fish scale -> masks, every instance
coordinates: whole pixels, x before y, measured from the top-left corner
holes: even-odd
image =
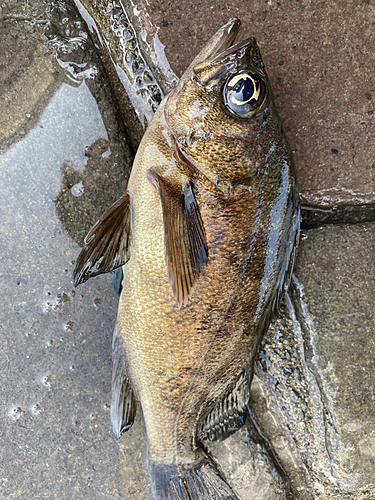
[[[123,264],[124,277],[114,338],[111,418],[117,438],[133,424],[137,403],[142,406],[147,433],[150,475],[154,500],[239,500],[216,464],[200,444],[205,439],[223,439],[242,426],[249,398],[254,358],[261,339],[289,282],[298,243],[300,211],[293,159],[276,110],[268,78],[254,37],[234,44],[241,23],[232,19],[212,37],[183,75],[179,83],[161,103],[139,147],[126,193],[91,229],[74,269],[75,284]]]

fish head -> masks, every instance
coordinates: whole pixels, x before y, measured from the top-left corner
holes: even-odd
[[[271,156],[285,157],[289,155],[289,150],[274,103],[270,83],[255,38],[251,37],[238,43],[234,43],[240,27],[239,19],[233,18],[215,34],[194,60],[181,78],[180,82],[167,98],[164,109],[167,124],[173,137],[180,156],[196,168],[225,194],[229,194],[242,179],[246,178],[249,184],[260,173]]]

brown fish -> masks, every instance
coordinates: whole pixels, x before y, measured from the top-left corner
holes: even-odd
[[[113,368],[111,417],[117,438],[132,425],[138,400],[142,407],[147,433],[151,479],[155,499],[238,499],[212,459],[206,455],[199,442],[205,439],[223,439],[242,425],[249,397],[254,357],[282,293],[288,286],[298,241],[300,209],[292,156],[275,107],[268,78],[255,39],[250,38],[233,45],[241,22],[232,18],[212,38],[183,75],[180,82],[161,103],[140,144],[126,194],[105,213],[89,233],[74,269],[75,285],[91,277],[124,265],[124,279],[113,346]]]

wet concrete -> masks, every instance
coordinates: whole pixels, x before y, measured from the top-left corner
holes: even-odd
[[[146,81],[136,82],[137,72],[149,71],[144,67],[131,74],[133,60],[149,62],[152,80],[165,93],[175,78],[167,63],[179,74],[210,34],[231,15],[250,16],[275,89],[276,96],[296,157],[306,201],[324,203],[367,201],[372,182],[360,160],[372,152],[372,135],[359,134],[350,106],[340,108],[342,96],[327,104],[321,94],[314,107],[311,95],[327,62],[327,81],[346,69],[331,65],[335,48],[328,41],[338,42],[337,24],[341,19],[343,37],[361,23],[366,26],[373,8],[367,1],[357,5],[352,18],[347,7],[320,3],[314,14],[309,2],[250,4],[246,13],[229,4],[214,16],[208,3],[192,9],[187,23],[183,4],[153,5],[143,5],[103,3],[76,4],[89,26],[88,31],[77,12],[64,2],[35,1],[14,4],[11,0],[1,6],[2,39],[0,92],[6,105],[0,121],[1,139],[0,173],[2,226],[0,280],[5,303],[0,313],[1,387],[0,467],[1,471],[0,498],[122,498],[138,500],[150,498],[145,463],[145,432],[140,412],[133,428],[116,443],[112,433],[109,416],[111,368],[111,338],[117,310],[117,300],[108,275],[96,278],[74,291],[70,279],[71,269],[88,228],[110,204],[125,191],[134,148],[153,112],[153,88],[137,94]],[[374,400],[373,367],[374,224],[306,229],[301,245],[291,293],[265,339],[258,358],[247,425],[223,443],[205,443],[242,500],[259,499],[374,498],[373,455]],[[343,129],[355,141],[356,154],[347,165],[347,178],[326,177],[315,161],[337,160],[349,150],[327,153],[328,129],[338,138],[338,121],[350,118],[351,129]],[[368,65],[373,53],[370,33],[363,48],[358,45],[352,77],[368,79]],[[307,40],[315,40],[314,16],[324,21],[319,29],[325,43],[321,62]],[[127,119],[131,98],[122,97],[128,82],[139,97],[137,112]],[[321,136],[316,135],[315,110],[325,108]],[[167,43],[166,30],[172,27],[189,36],[172,36],[164,50],[160,43]],[[362,93],[356,93],[352,104],[362,113]],[[124,23],[129,23],[134,32],[128,41]],[[139,48],[125,43],[138,35]],[[304,118],[311,120],[311,128],[303,129]],[[325,15],[337,13],[329,26]],[[332,99],[332,87],[326,83],[324,88]],[[345,62],[348,55],[338,49],[337,53]],[[126,61],[127,47],[134,59]],[[361,175],[366,188],[355,180]],[[107,31],[95,31],[103,23]],[[354,89],[353,79],[344,84]],[[318,73],[306,73],[312,66]],[[344,115],[334,115],[334,107]],[[352,209],[360,214],[360,205]]]
[[[4,303],[0,311],[1,384],[0,469],[0,499],[45,498],[122,498],[121,452],[113,436],[110,425],[111,338],[117,311],[117,299],[109,276],[94,281],[82,290],[73,291],[70,275],[84,233],[102,211],[124,191],[132,159],[116,110],[111,104],[107,85],[102,76],[99,62],[91,52],[78,46],[85,43],[84,36],[74,42],[66,33],[45,37],[45,27],[55,30],[53,10],[43,1],[2,5],[1,96],[2,107],[0,173],[1,200],[0,280]],[[64,25],[67,31],[79,20],[67,18]]]
[[[11,5],[3,4],[1,12],[0,46],[6,48],[1,52],[0,81],[2,101],[4,111],[0,116],[0,151],[2,152],[13,143],[18,141],[34,127],[38,117],[38,113],[31,113],[35,108],[44,109],[46,105],[59,86],[53,67],[52,58],[46,58],[40,48],[44,41],[43,32],[43,26],[47,21],[43,5],[36,3],[29,9],[20,9],[19,13],[12,10]],[[36,92],[25,93],[25,88],[35,87],[34,80],[35,73],[38,75],[39,84]]]
[[[375,291],[375,224],[371,223],[362,225],[328,227],[314,230],[305,234],[296,271],[297,278],[303,283],[302,305],[295,308],[304,333],[306,361],[320,388],[325,411],[325,422],[327,450],[334,464],[332,473],[346,479],[348,487],[366,489],[366,485],[372,485],[371,492],[375,496],[374,485],[375,388],[373,376],[375,353],[375,315],[373,298]],[[313,255],[319,255],[319,259],[312,259]]]

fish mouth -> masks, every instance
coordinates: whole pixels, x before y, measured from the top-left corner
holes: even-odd
[[[244,65],[244,61],[262,69],[263,65],[258,47],[254,37],[249,37],[244,40],[235,43],[241,24],[237,18],[231,18],[229,22],[220,28],[193,62],[189,70],[192,70],[193,78],[201,85],[205,85],[210,84],[218,80],[224,72],[234,70]]]
[[[232,46],[240,29],[241,23],[239,19],[233,17],[215,33],[194,59],[191,64],[187,70],[187,74],[196,65],[200,63],[211,59],[221,52]]]
[[[239,53],[243,49],[247,50],[251,47],[256,47],[256,39],[253,37],[248,37],[248,38],[235,44],[234,45],[235,38],[229,46],[225,48],[221,51],[216,53],[211,61],[212,65],[227,58],[234,54]]]
[[[237,18],[233,17],[223,26],[218,30],[209,43],[211,46],[211,52],[206,56],[205,60],[214,63],[227,57],[244,49],[246,49],[250,46],[256,46],[256,41],[254,37],[249,37],[235,44],[236,39],[240,29],[241,21]]]
[[[237,18],[233,17],[224,25],[218,30],[211,40],[213,46],[211,51],[207,58],[207,59],[211,59],[222,52],[229,48],[233,46],[241,26],[241,21]]]

